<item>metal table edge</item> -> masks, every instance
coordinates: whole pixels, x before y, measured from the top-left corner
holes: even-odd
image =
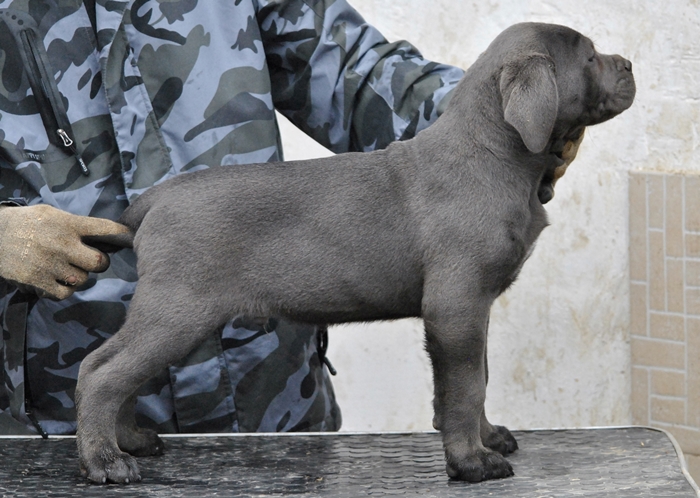
[[[350,431],[344,432],[304,432],[270,433],[263,432],[253,433],[199,433],[163,434],[159,436],[165,439],[192,438],[253,437],[294,437],[298,436],[311,437],[341,437],[357,435],[399,435],[422,434],[435,434],[439,431]],[[682,449],[673,435],[668,431],[662,428],[639,425],[623,425],[617,426],[566,427],[522,429],[515,431],[520,432],[531,433],[545,431],[596,430],[641,429],[650,430],[663,433],[672,443],[681,468],[681,472],[695,493],[700,498],[700,488],[693,478],[689,473]],[[0,440],[15,439],[42,439],[41,435],[0,435]],[[75,439],[75,435],[51,435],[48,439]]]
[[[695,493],[700,498],[700,488],[693,478],[690,474],[686,463],[682,449],[673,434],[666,430],[661,428],[641,425],[624,425],[620,426],[601,426],[579,427],[544,428],[526,429],[518,431],[521,432],[555,431],[576,430],[604,430],[627,429],[632,429],[636,428],[655,431],[665,434],[671,442],[673,446],[680,464],[681,471]]]

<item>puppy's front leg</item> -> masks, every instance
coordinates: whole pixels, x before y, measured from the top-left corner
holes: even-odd
[[[481,415],[480,424],[480,428],[482,444],[487,447],[502,454],[504,456],[513,452],[518,449],[518,445],[516,439],[506,427],[493,425],[488,421],[484,410]],[[488,349],[486,345],[484,349],[484,364],[486,384],[488,386],[489,375],[488,364]]]
[[[486,328],[490,303],[462,304],[458,307],[436,303],[432,306],[426,298],[423,315],[426,331],[426,348],[430,356],[433,367],[435,396],[434,400],[435,422],[442,432],[447,464],[447,473],[452,478],[474,482],[490,479],[507,477],[513,475],[512,467],[502,455],[487,448],[481,443],[480,422],[484,409],[486,378],[484,359],[486,343]],[[437,293],[442,296],[449,295],[442,292]]]
[[[504,426],[493,425],[488,421],[484,410],[480,420],[480,428],[482,444],[487,447],[505,456],[512,453],[518,449],[518,445],[517,441],[510,431]]]

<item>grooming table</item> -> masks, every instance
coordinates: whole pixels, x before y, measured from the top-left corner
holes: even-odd
[[[367,496],[466,497],[562,497],[566,496],[607,497],[700,497],[700,492],[685,470],[676,442],[665,432],[643,427],[526,431],[514,432],[521,448],[508,458],[516,472],[514,477],[474,484],[452,481],[445,474],[441,439],[438,433],[319,434],[180,436],[165,437],[166,453],[163,457],[139,458],[142,482],[125,486],[88,484],[79,474],[75,439],[71,437],[52,437],[47,440],[25,437],[0,437],[0,496],[31,497],[129,496],[196,497],[325,496],[353,498]]]

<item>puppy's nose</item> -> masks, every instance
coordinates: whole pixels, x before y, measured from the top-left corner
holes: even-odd
[[[624,71],[631,72],[632,70],[632,62],[620,56],[615,56],[616,67],[618,71]]]

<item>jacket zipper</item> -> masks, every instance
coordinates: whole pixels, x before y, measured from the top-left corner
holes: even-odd
[[[65,130],[61,128],[57,129],[57,133],[62,140],[65,147],[69,149],[75,156],[79,164],[84,175],[89,175],[89,170],[83,159],[81,155],[78,151],[76,147],[74,142]]]
[[[36,39],[35,33],[27,28],[19,33],[27,55],[26,59],[31,67],[27,68],[31,86],[37,100],[38,106],[48,133],[52,133],[51,128],[55,128],[54,132],[59,139],[58,144],[68,150],[76,159],[84,175],[89,176],[89,170],[73,138],[74,134],[63,105],[63,101],[53,76],[49,71],[48,57],[42,49]]]

